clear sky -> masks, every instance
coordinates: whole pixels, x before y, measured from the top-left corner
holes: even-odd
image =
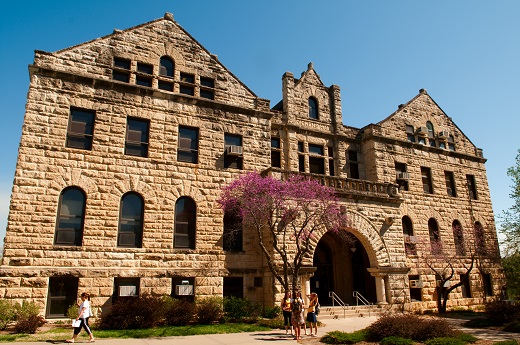
[[[423,87],[476,146],[483,149],[495,215],[510,207],[511,180],[506,173],[507,168],[513,165],[520,143],[515,141],[520,135],[519,97],[520,86],[520,1],[442,0],[437,1],[389,0],[265,0],[259,1],[237,0],[139,0],[92,0],[84,1],[62,0],[42,1],[5,1],[0,12],[0,63],[3,81],[0,85],[0,145],[2,149],[0,169],[0,244],[5,235],[9,203],[29,82],[28,65],[32,63],[35,49],[52,52],[110,34],[114,28],[124,29],[163,17],[165,12],[173,13],[174,19],[254,92],[260,97],[269,99],[273,107],[281,98],[281,77],[287,70],[298,77],[311,61],[326,86],[340,85],[345,125],[359,127],[378,122],[395,111],[399,104],[409,102]]]

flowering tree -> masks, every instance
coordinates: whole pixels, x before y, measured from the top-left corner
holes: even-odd
[[[299,287],[298,277],[306,256],[312,253],[312,239],[316,237],[318,232],[335,231],[348,224],[345,212],[340,206],[332,188],[325,186],[314,180],[309,180],[302,177],[293,176],[283,181],[278,180],[270,176],[263,177],[257,173],[248,173],[235,180],[229,185],[223,188],[221,196],[218,202],[225,212],[234,213],[241,218],[243,227],[247,229],[253,229],[257,237],[259,246],[275,278],[287,292],[292,284],[294,290]]]

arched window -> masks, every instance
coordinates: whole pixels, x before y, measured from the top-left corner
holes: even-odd
[[[82,242],[84,223],[86,197],[84,192],[80,188],[74,187],[68,187],[63,190],[60,196],[59,201],[55,235],[55,244],[60,245],[82,246]]]
[[[170,58],[166,56],[164,56],[160,58],[159,75],[164,76],[170,77],[174,77],[174,61]]]
[[[319,118],[318,109],[318,104],[317,100],[313,97],[310,97],[308,101],[309,109],[309,118],[318,120],[317,119]]]
[[[474,223],[474,224],[475,246],[478,254],[485,254],[485,242],[484,231],[483,227],[480,222],[479,223],[478,221]]]
[[[428,130],[428,137],[430,138],[434,138],[434,128],[433,124],[429,121],[427,121],[426,126]]]
[[[144,214],[144,202],[142,198],[139,194],[132,192],[124,194],[121,199],[119,223],[118,242],[118,247],[129,247],[142,248],[142,243],[143,222]]]
[[[411,219],[407,216],[403,216],[402,219],[402,227],[405,246],[405,251],[407,255],[415,255],[417,254],[416,247],[416,242],[415,238],[413,234],[413,225]]]
[[[177,200],[175,207],[174,244],[174,248],[184,248],[195,249],[196,207],[195,202],[190,197],[182,197]]]
[[[441,242],[439,228],[437,222],[434,218],[430,218],[428,222],[429,235],[430,239],[431,251],[432,254],[441,254],[442,252],[442,244]]]
[[[225,251],[237,252],[243,250],[242,244],[243,234],[242,222],[242,218],[238,210],[227,210],[224,215],[223,247]]]
[[[462,227],[459,221],[458,220],[454,220],[452,224],[452,226],[454,241],[456,253],[457,255],[461,256],[465,255],[465,251],[463,233]]]

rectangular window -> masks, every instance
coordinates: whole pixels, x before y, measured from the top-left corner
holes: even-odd
[[[125,298],[133,298],[139,296],[140,284],[140,278],[127,278],[115,277],[114,280],[114,284],[113,301],[117,301],[118,299]]]
[[[168,91],[173,92],[173,88],[174,86],[172,82],[162,81],[164,80],[159,80],[158,83],[158,87],[159,89]]]
[[[125,150],[125,154],[134,156],[147,157],[148,153],[149,139],[149,121],[140,119],[132,118],[128,118],[127,121],[126,135]]]
[[[358,159],[358,155],[357,151],[353,150],[348,150],[348,159],[350,178],[357,179],[359,179],[359,170]]]
[[[317,145],[309,144],[309,172],[315,174],[325,174],[325,161],[323,155],[324,151],[323,150],[323,146]]]
[[[407,277],[409,278],[410,296],[411,302],[417,302],[422,301],[422,282],[419,275],[411,275]]]
[[[469,196],[470,199],[473,200],[477,200],[477,193],[475,179],[474,175],[466,175],[467,185]]]
[[[448,138],[448,149],[452,151],[456,151],[455,150],[454,136],[453,135],[449,135]]]
[[[464,298],[471,298],[470,280],[468,274],[461,274],[460,276],[460,280],[462,283],[461,290],[463,299]]]
[[[299,151],[298,160],[298,164],[299,172],[305,172],[305,166],[304,143],[302,142],[298,142],[298,153]]]
[[[223,282],[223,297],[233,297],[242,298],[244,297],[243,290],[243,277],[224,277]]]
[[[329,160],[328,159],[329,169],[329,175],[331,176],[335,176],[334,161],[334,151],[333,147],[329,146],[328,145],[327,149]]]
[[[181,126],[179,126],[179,138],[177,154],[177,160],[181,162],[185,162],[197,164],[198,162],[198,144],[199,136],[198,129],[196,128]]]
[[[271,140],[271,166],[277,168],[281,168],[281,153],[280,138],[272,137]]]
[[[407,171],[407,165],[404,163],[395,162],[396,178],[397,183],[400,191],[408,191],[409,189],[409,182],[410,176],[408,172]]]
[[[142,86],[151,87],[152,85],[152,78],[151,76],[153,72],[153,66],[149,64],[141,63],[137,62],[137,70],[138,74],[136,76],[136,84]]]
[[[91,150],[92,146],[93,134],[95,117],[95,113],[94,111],[76,108],[71,108],[70,112],[66,144],[67,147],[89,150]]]
[[[405,129],[407,136],[408,141],[411,142],[415,142],[415,135],[414,126],[410,125],[406,125],[406,129]]]
[[[225,168],[243,169],[242,143],[242,136],[229,134],[225,134],[224,140],[225,142],[225,155],[224,164]]]
[[[78,292],[78,277],[49,277],[49,284],[46,311],[46,318],[63,318],[67,317],[67,311],[70,306],[76,303]]]
[[[211,78],[204,77],[200,77],[200,86],[201,84],[200,93],[200,97],[210,99],[214,99],[214,95],[215,91],[214,90],[215,84],[215,80]]]
[[[186,300],[190,302],[194,302],[195,280],[193,277],[172,277],[172,289],[171,296],[176,299],[181,299]]]
[[[130,68],[131,64],[130,60],[121,58],[114,57],[113,74],[113,79],[119,81],[126,82],[128,83],[130,79]]]
[[[142,63],[138,62],[137,65],[137,72],[141,72],[140,73],[152,75],[153,73],[153,66],[150,64]]]
[[[483,273],[485,274],[482,274],[483,287],[484,293],[486,297],[490,297],[494,295],[493,292],[491,276],[491,274],[487,273]]]
[[[194,96],[194,94],[195,86],[194,88],[195,77],[193,74],[183,73],[181,71],[180,76],[180,82],[181,80],[180,89],[180,93],[189,95]]]
[[[254,277],[254,287],[257,288],[263,287],[263,277]]]
[[[455,197],[456,197],[456,191],[455,186],[454,173],[449,171],[445,171],[445,182],[448,196]]]
[[[433,194],[433,188],[432,183],[431,172],[430,168],[425,167],[421,167],[421,173],[423,188],[424,193],[431,194]]]

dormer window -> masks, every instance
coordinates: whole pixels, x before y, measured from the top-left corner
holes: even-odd
[[[120,58],[114,57],[113,74],[113,79],[118,81],[127,82],[127,84],[130,80],[130,73],[131,61],[127,59]]]
[[[174,63],[172,59],[166,56],[162,56],[160,60],[159,73],[160,76],[170,77],[174,77]]]
[[[317,120],[319,119],[318,112],[318,104],[317,100],[313,97],[310,97],[308,101],[309,107],[309,118],[312,119]]]
[[[200,97],[210,99],[214,99],[214,98],[215,90],[214,92],[215,85],[215,81],[213,78],[201,77],[200,78]]]

